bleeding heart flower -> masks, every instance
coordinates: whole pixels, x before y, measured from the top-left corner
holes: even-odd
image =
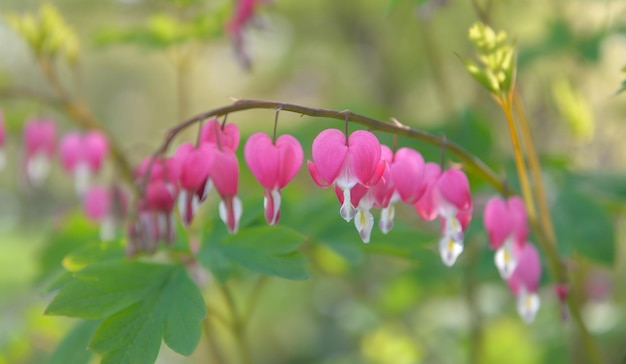
[[[246,53],[244,47],[243,31],[245,26],[253,19],[257,9],[258,4],[264,0],[237,0],[235,10],[226,25],[226,30],[230,36],[233,42],[237,56],[240,61],[246,69],[249,69],[251,65],[250,59]]]
[[[255,133],[248,139],[244,148],[244,155],[246,163],[255,177],[265,189],[264,194],[264,204],[266,221],[271,225],[275,225],[279,221],[281,198],[280,191],[284,186],[291,181],[301,167],[303,159],[303,150],[298,140],[290,135],[283,135],[278,138],[274,144],[268,135],[261,133]]]
[[[86,192],[83,198],[83,208],[87,217],[91,220],[100,223],[100,236],[103,241],[109,241],[115,238],[115,229],[118,222],[125,218],[128,202],[128,197],[120,187],[114,187],[111,189],[98,186],[92,186]]]
[[[491,249],[496,249],[495,259],[495,263],[498,268],[501,275],[504,279],[508,278],[514,269],[517,261],[514,252],[514,245],[521,245],[525,243],[529,233],[528,228],[526,211],[523,200],[515,195],[507,200],[497,197],[491,198],[487,203],[484,214],[484,224],[489,236]]]
[[[43,180],[47,176],[52,155],[54,155],[56,134],[54,122],[48,119],[32,119],[26,122],[24,129],[25,172],[28,181],[35,185],[39,185]]]
[[[220,122],[216,119],[210,119],[203,127],[200,136],[200,142],[214,145],[220,149],[225,148],[234,151],[238,148],[240,137],[240,133],[237,125],[232,123],[221,126]]]
[[[201,144],[197,149],[192,143],[183,143],[178,148],[174,157],[177,161],[180,167],[179,184],[182,189],[178,197],[179,209],[183,223],[189,225],[195,215],[200,202],[208,193],[211,187],[211,182],[209,175],[213,158],[213,154],[211,146],[207,144]]]
[[[239,167],[238,160],[233,150],[226,148],[220,149],[215,147],[212,149],[213,157],[213,162],[209,173],[209,177],[214,185],[222,200],[219,205],[219,215],[226,225],[230,233],[237,232],[239,223],[243,210],[241,200],[237,197],[238,187]]]
[[[72,173],[75,178],[75,185],[77,193],[81,195],[87,190],[91,177],[100,170],[102,162],[108,150],[108,143],[106,137],[100,132],[96,131],[92,131],[84,135],[77,132],[71,132],[66,134],[62,139],[60,143],[59,150],[62,163],[67,172]]]
[[[513,272],[507,281],[509,287],[518,299],[517,305],[518,311],[523,320],[528,323],[532,322],[540,305],[540,300],[536,292],[537,291],[541,275],[541,263],[538,251],[533,244],[526,242],[524,245],[514,245],[515,252],[518,262]]]
[[[321,132],[313,141],[312,152],[313,161],[308,161],[308,168],[311,175],[316,184],[321,187],[327,187],[333,183],[343,191],[343,201],[340,211],[341,216],[348,222],[354,217],[355,209],[351,203],[350,191],[355,185],[360,184],[369,187],[376,184],[380,179],[384,171],[386,163],[381,158],[381,146],[375,135],[368,131],[358,130],[351,134],[347,141],[341,130],[333,129],[328,129]]]
[[[395,215],[395,211],[394,204],[400,201],[407,203],[412,204],[419,200],[424,193],[426,186],[424,182],[424,172],[425,166],[423,158],[419,152],[409,148],[401,148],[393,154],[389,148],[383,145],[381,148],[381,158],[386,161],[388,166],[379,182],[371,188],[375,201],[375,206],[382,208],[379,226],[385,234],[389,232],[393,226],[393,219]]]
[[[439,242],[439,251],[443,261],[448,266],[452,266],[463,250],[464,231],[471,219],[472,209],[471,195],[469,189],[469,183],[466,176],[462,171],[452,168],[442,172],[439,166],[434,163],[426,163],[424,177],[426,187],[423,195],[414,206],[422,218],[426,220],[432,220],[440,215],[442,219],[442,237]]]

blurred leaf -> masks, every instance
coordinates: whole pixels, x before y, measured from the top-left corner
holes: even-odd
[[[105,320],[95,333],[88,347],[103,356],[102,363],[152,363],[157,359],[162,339],[173,350],[183,355],[190,355],[196,347],[201,337],[201,323],[206,316],[206,307],[201,294],[194,282],[188,276],[183,266],[170,268],[170,274],[160,281],[158,286],[143,297],[143,300],[128,307]]]
[[[610,215],[592,199],[570,188],[562,188],[552,210],[553,220],[559,246],[566,253],[576,253],[602,264],[611,265],[615,262],[616,247],[614,224]]]
[[[51,234],[42,251],[39,256],[39,267],[40,272],[36,281],[41,281],[47,278],[54,276],[62,271],[62,259],[69,253],[82,246],[100,241],[99,232],[99,228],[85,219],[82,215],[76,214],[69,217],[64,221],[62,226]]]
[[[75,325],[72,329],[59,344],[48,360],[46,364],[86,364],[90,363],[93,353],[87,349],[90,340],[99,325],[100,325],[101,321],[82,321]]]
[[[611,200],[619,200],[622,202],[626,201],[626,174],[606,171],[588,171],[571,174],[567,174],[567,178],[576,188],[589,194],[593,194],[598,197],[607,198]]]
[[[307,279],[309,275],[307,268],[308,262],[306,258],[298,249],[306,238],[294,230],[281,226],[263,226],[250,228],[229,236],[223,240],[220,249],[227,258],[259,273],[289,279],[300,280]]]
[[[151,292],[160,287],[176,268],[175,266],[149,263],[121,261],[96,264],[75,273],[72,280],[66,283],[48,306],[45,313],[51,315],[59,315],[89,319],[99,319],[107,317],[143,299]]]
[[[593,113],[587,99],[573,88],[571,84],[565,80],[561,79],[554,82],[552,86],[553,97],[560,114],[562,115],[573,134],[578,138],[582,140],[589,140],[593,137],[595,124],[593,118]]]

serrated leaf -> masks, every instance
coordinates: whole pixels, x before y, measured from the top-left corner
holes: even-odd
[[[65,364],[69,363],[74,364],[88,364],[92,358],[93,354],[87,347],[92,336],[96,329],[100,325],[100,321],[93,321],[82,321],[75,325],[72,329],[60,343],[47,361],[47,364]]]
[[[294,280],[303,280],[309,278],[309,273],[306,267],[308,263],[307,259],[298,249],[305,239],[303,235],[289,228],[282,226],[263,226],[249,228],[227,237],[220,246],[222,253],[229,259],[259,273]]]
[[[574,252],[602,264],[611,265],[615,262],[615,228],[611,216],[599,205],[595,201],[584,195],[569,188],[563,188],[552,209],[554,225],[560,249],[566,253]]]
[[[198,344],[201,334],[201,323],[206,316],[206,310],[203,298],[197,287],[191,280],[183,267],[179,265],[166,278],[161,280],[160,285],[144,296],[142,300],[128,307],[105,320],[96,332],[88,347],[103,356],[102,363],[153,363],[158,355],[162,338],[172,350],[184,355],[190,355]]]
[[[89,319],[98,319],[105,318],[135,303],[160,286],[165,278],[172,274],[175,267],[170,265],[136,262],[121,261],[93,265],[75,273],[73,279],[65,284],[47,308],[45,313],[51,315],[59,315]]]

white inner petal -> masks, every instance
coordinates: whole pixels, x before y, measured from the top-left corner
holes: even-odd
[[[387,234],[392,229],[394,224],[393,220],[395,216],[395,209],[394,205],[390,203],[388,207],[381,209],[381,215],[379,223],[379,227],[384,234]]]
[[[457,259],[463,251],[463,241],[458,239],[453,236],[444,235],[439,242],[439,251],[443,262],[446,266],[451,267],[455,263]]]
[[[514,241],[511,237],[505,241],[505,242],[496,252],[494,258],[495,264],[501,276],[505,280],[509,278],[515,269],[517,265],[517,260],[515,256],[513,248]]]
[[[74,175],[75,189],[78,196],[83,196],[87,190],[89,186],[91,177],[91,172],[89,167],[87,163],[83,162],[79,162],[75,167],[74,171]]]
[[[540,305],[540,298],[536,293],[532,292],[528,292],[526,288],[521,286],[520,292],[518,296],[517,307],[519,313],[524,322],[528,323],[532,323],[539,309]]]
[[[340,209],[340,215],[348,222],[350,222],[354,216],[355,212],[355,208],[352,206],[351,199],[350,188],[343,190],[343,194],[344,200],[342,205]]]
[[[27,163],[26,170],[27,176],[33,185],[39,186],[43,180],[47,176],[50,166],[50,162],[48,157],[42,152],[38,152],[29,159]]]
[[[355,224],[356,228],[359,233],[361,238],[364,243],[369,243],[371,235],[372,230],[374,225],[374,217],[368,209],[363,209],[359,208],[356,213],[355,220]]]
[[[106,215],[100,222],[100,237],[102,241],[106,242],[114,240],[115,236],[115,231],[116,227],[115,218],[110,215]]]

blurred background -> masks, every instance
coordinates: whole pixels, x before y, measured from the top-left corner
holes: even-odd
[[[626,2],[615,0],[430,0],[356,0],[274,1],[260,3],[254,21],[245,28],[243,50],[250,61],[250,69],[223,29],[235,6],[228,0],[51,0],[78,35],[81,52],[75,67],[59,62],[59,77],[72,94],[85,101],[111,131],[131,161],[136,164],[158,147],[169,127],[197,113],[231,103],[233,98],[259,98],[339,110],[347,109],[383,120],[393,117],[410,126],[444,135],[484,160],[516,189],[516,178],[504,116],[489,95],[467,74],[460,59],[475,56],[466,31],[478,19],[507,32],[518,47],[518,83],[540,154],[561,253],[579,284],[575,289],[586,322],[609,362],[620,362],[626,353],[626,289],[618,282],[626,276],[623,208],[626,201],[625,95],[617,93],[626,76],[621,70],[626,64]],[[334,192],[316,188],[304,168],[283,192],[282,224],[297,227],[311,236],[304,249],[310,261],[311,278],[301,283],[271,278],[260,297],[247,331],[255,363],[584,363],[580,339],[572,322],[564,320],[545,266],[540,291],[542,306],[534,323],[527,326],[517,315],[514,298],[498,275],[481,221],[483,203],[496,191],[470,174],[475,211],[466,239],[466,250],[453,268],[444,268],[436,252],[439,224],[421,222],[411,206],[399,208],[395,229],[386,236],[376,230],[369,245],[362,244],[355,229],[340,218]],[[7,165],[0,176],[0,363],[44,363],[75,321],[41,315],[50,298],[42,287],[45,276],[59,267],[57,245],[96,228],[80,217],[80,203],[58,161],[42,189],[27,188],[19,180],[22,125],[31,116],[51,116],[58,122],[59,134],[76,128],[67,114],[15,90],[29,90],[42,95],[54,95],[23,39],[0,18],[0,105],[5,115]],[[297,135],[309,159],[312,138],[325,128],[342,126],[341,122],[280,113],[278,132]],[[254,110],[229,115],[245,136],[257,131],[272,132],[274,111]],[[239,188],[246,213],[262,208],[262,189],[244,167]],[[189,359],[162,348],[159,363],[212,362],[213,352],[203,340]],[[231,274],[237,300],[244,301],[252,290],[257,276],[240,268]],[[1,0],[0,15],[36,12],[41,2],[32,0]],[[439,148],[399,137],[398,145],[415,147],[429,161],[439,161]],[[233,338],[227,328],[216,326],[227,357],[237,362]],[[219,308],[225,303],[209,282],[205,299]],[[216,215],[216,195],[204,204],[200,214],[208,219]],[[118,178],[110,164],[100,177],[104,182]],[[194,140],[196,130],[189,130],[176,140]],[[377,133],[381,142],[391,145],[392,136]]]

